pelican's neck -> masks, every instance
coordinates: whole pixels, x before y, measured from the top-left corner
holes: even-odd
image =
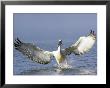
[[[61,46],[59,44],[58,49],[59,53],[61,50]]]

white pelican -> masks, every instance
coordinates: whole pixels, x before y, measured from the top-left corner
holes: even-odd
[[[70,55],[72,53],[76,55],[81,55],[89,51],[93,46],[96,40],[96,33],[95,35],[94,31],[91,30],[91,33],[90,31],[89,35],[81,37],[80,37],[76,43],[71,45],[71,46],[65,49],[62,49],[62,40],[59,40],[58,45],[58,49],[55,51],[49,52],[51,51],[46,51],[37,47],[34,45],[30,43],[25,43],[21,41],[17,38],[18,39],[15,39],[14,45],[16,50],[17,50],[26,56],[33,61],[37,62],[41,64],[47,64],[51,61],[51,57],[55,57],[55,58],[59,66],[60,64],[61,63],[65,60],[66,56]]]

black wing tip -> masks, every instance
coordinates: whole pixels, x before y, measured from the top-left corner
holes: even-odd
[[[18,37],[14,40],[14,44],[15,48],[16,48],[22,45],[23,44],[19,38]]]
[[[96,36],[95,31],[91,29],[90,32],[90,34],[94,35],[95,36]]]

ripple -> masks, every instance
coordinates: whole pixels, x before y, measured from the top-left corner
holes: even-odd
[[[15,75],[40,75],[38,76],[43,75],[97,75],[97,57],[96,48],[95,46],[92,50],[84,55],[80,56],[70,55],[68,58],[68,64],[66,64],[64,63],[59,66],[57,64],[55,59],[52,60],[51,63],[50,63],[46,65],[42,65],[34,62],[30,60],[29,60],[20,53],[16,51],[14,51],[14,61],[13,68],[14,66],[13,73]]]

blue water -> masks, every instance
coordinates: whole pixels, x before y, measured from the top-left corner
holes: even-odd
[[[87,53],[81,56],[76,56],[73,54],[69,56],[68,60],[69,64],[71,67],[72,68],[60,69],[58,67],[55,59],[52,59],[51,63],[50,63],[46,65],[39,64],[28,59],[19,52],[18,51],[14,49],[14,57],[13,61],[14,59],[13,68],[13,74],[16,75],[97,75],[97,45],[95,42],[95,44],[91,50]],[[36,45],[45,50],[47,50],[52,51],[57,49],[57,42],[59,41],[54,40],[56,41],[40,41],[34,42]],[[63,46],[64,48],[67,47],[73,43],[71,42],[75,42],[70,40],[65,40]],[[29,41],[28,40],[26,41],[31,42],[33,41]]]

